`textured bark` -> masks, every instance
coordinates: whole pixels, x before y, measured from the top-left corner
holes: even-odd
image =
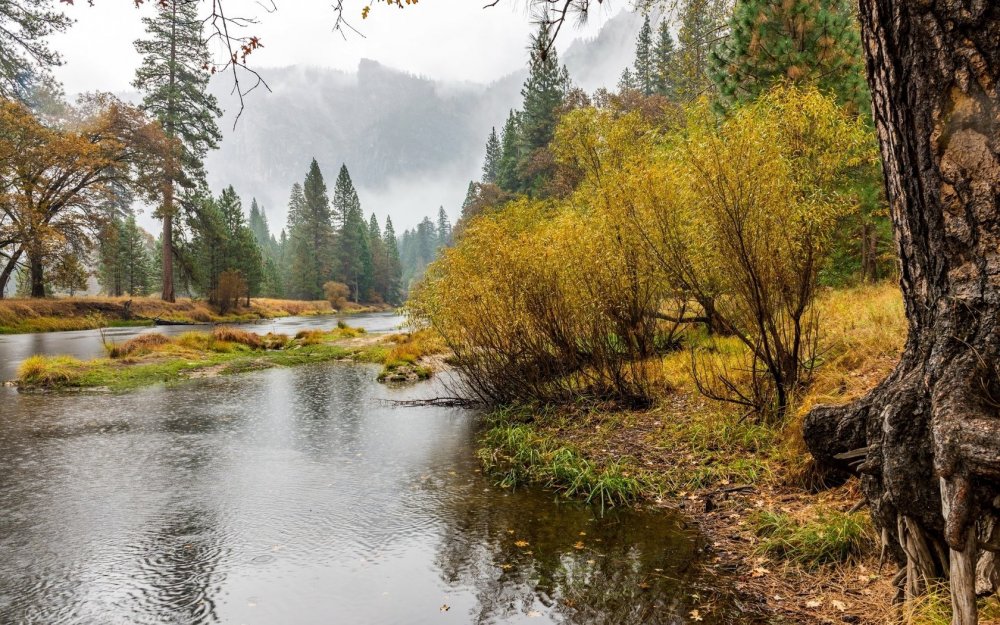
[[[817,461],[837,471],[858,471],[876,523],[885,530],[889,551],[909,567],[905,587],[908,595],[920,590],[930,576],[951,579],[955,623],[975,624],[975,581],[980,555],[976,535],[993,519],[1000,475],[1000,208],[1000,4],[992,0],[860,0],[860,16],[876,124],[885,167],[885,180],[901,267],[901,283],[910,329],[904,353],[894,372],[864,399],[846,407],[816,409],[805,419],[804,436]],[[868,453],[840,455],[861,448]],[[861,455],[860,467],[849,461]]]

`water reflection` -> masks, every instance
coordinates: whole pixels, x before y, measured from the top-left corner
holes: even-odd
[[[681,623],[704,590],[688,569],[695,554],[695,539],[676,518],[628,513],[600,516],[588,507],[556,502],[550,494],[530,489],[513,493],[493,488],[479,472],[473,452],[476,424],[468,412],[433,408],[391,408],[372,398],[435,392],[426,386],[392,391],[375,383],[373,368],[331,364],[198,381],[168,389],[152,389],[121,396],[24,396],[0,390],[0,623],[88,624],[327,623]]]

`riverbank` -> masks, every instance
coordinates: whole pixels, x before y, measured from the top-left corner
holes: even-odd
[[[743,410],[705,399],[697,391],[688,350],[680,350],[665,357],[660,387],[666,389],[649,410],[628,410],[599,405],[501,412],[493,416],[479,454],[496,480],[509,486],[529,480],[600,505],[637,504],[681,509],[700,527],[707,540],[706,567],[731,579],[737,592],[760,599],[759,607],[771,623],[889,623],[899,621],[899,608],[894,605],[896,565],[880,561],[879,543],[855,479],[834,489],[819,489],[801,438],[801,420],[813,405],[845,402],[864,394],[892,370],[905,341],[906,324],[898,288],[887,285],[828,292],[819,299],[822,331],[818,353],[823,357],[806,392],[799,396],[785,423],[774,425],[754,423]],[[928,625],[951,622],[947,589],[924,598],[908,622]],[[740,346],[723,338],[713,349],[738,361]],[[993,599],[981,612],[983,622],[1000,622],[1000,606]],[[690,336],[687,345],[698,345],[699,337]]]
[[[141,335],[120,344],[106,343],[107,357],[84,361],[70,356],[34,356],[21,363],[14,385],[27,392],[47,392],[77,390],[119,392],[157,383],[175,383],[191,379],[266,369],[341,360],[379,364],[384,366],[378,380],[393,383],[404,383],[430,377],[436,368],[429,357],[444,351],[443,344],[425,331],[384,336],[366,334],[365,330],[342,325],[330,331],[302,331],[293,337],[272,333],[260,335],[224,326],[215,327],[211,332],[188,332],[173,338],[153,333]]]
[[[349,314],[387,310],[387,306],[375,307],[350,303],[341,311],[334,311],[326,300],[310,301],[252,298],[249,306],[241,306],[223,315],[205,301],[182,298],[172,304],[154,297],[116,298],[94,297],[75,297],[71,298],[10,299],[0,300],[0,334],[85,330],[109,327],[152,325],[157,322],[175,324],[224,323],[236,323],[283,317],[340,313]]]

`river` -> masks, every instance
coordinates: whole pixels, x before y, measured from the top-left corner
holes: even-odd
[[[378,624],[559,623],[688,623],[692,609],[705,622],[733,622],[735,614],[695,572],[699,540],[678,515],[595,509],[538,489],[501,490],[482,474],[474,450],[480,422],[470,410],[391,405],[381,399],[405,399],[439,393],[438,381],[395,390],[374,382],[377,367],[330,363],[197,380],[123,394],[23,394],[0,387],[0,623],[24,625]]]
[[[140,334],[155,332],[171,335],[192,331],[209,331],[212,326],[208,324],[194,325],[126,327],[78,331],[0,335],[0,382],[11,380],[16,377],[17,367],[25,358],[35,354],[54,355],[70,355],[82,359],[90,359],[105,356],[104,341],[121,343]],[[270,332],[292,335],[301,330],[326,330],[336,327],[338,322],[342,321],[353,327],[359,327],[373,333],[383,333],[398,329],[405,323],[405,318],[393,313],[365,313],[345,316],[326,315],[287,317],[237,324],[225,324],[263,334]]]

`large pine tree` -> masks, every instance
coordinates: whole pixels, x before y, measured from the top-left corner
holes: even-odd
[[[162,202],[155,215],[163,220],[162,245],[162,298],[166,301],[175,301],[175,289],[173,277],[174,243],[173,229],[179,192],[204,186],[203,160],[207,151],[216,147],[221,136],[215,120],[221,115],[216,99],[207,92],[209,55],[203,32],[203,22],[197,15],[198,3],[187,0],[165,0],[156,3],[155,16],[143,18],[148,38],[135,41],[135,47],[143,59],[132,85],[143,94],[143,108],[160,122],[167,136],[178,144],[178,150],[168,155],[163,166]],[[189,208],[196,209],[199,203],[187,202]]]
[[[517,182],[514,191],[529,192],[534,182],[526,172],[527,164],[535,155],[536,151],[546,148],[552,139],[558,119],[558,109],[563,103],[566,81],[560,68],[555,50],[550,44],[550,36],[547,25],[543,24],[531,41],[530,52],[529,75],[521,90],[523,101],[517,132],[518,166],[516,174]]]
[[[855,111],[866,112],[870,109],[870,98],[865,80],[860,39],[857,23],[849,0],[788,0],[780,3],[769,0],[739,0],[729,23],[730,34],[711,54],[711,76],[718,88],[723,107],[754,99],[778,81],[813,84],[824,91],[834,93],[840,102]]]

